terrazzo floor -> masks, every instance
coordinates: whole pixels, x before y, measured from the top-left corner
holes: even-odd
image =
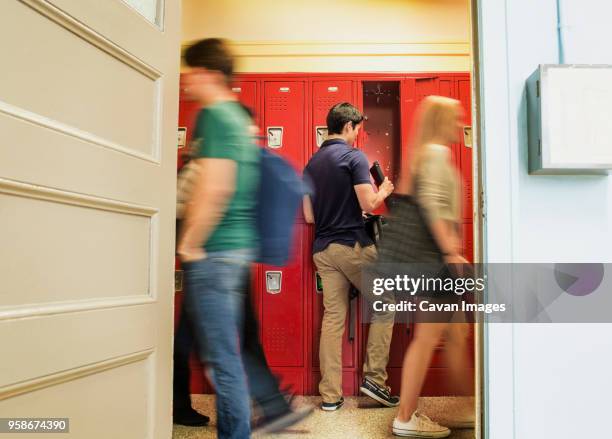
[[[397,409],[382,407],[375,402],[366,397],[347,397],[344,407],[336,412],[324,412],[316,407],[313,414],[301,423],[280,434],[264,436],[252,436],[260,438],[295,439],[370,439],[395,438],[391,432],[391,425]],[[452,414],[467,406],[473,407],[474,399],[463,397],[424,397],[419,400],[419,410],[428,416],[444,425],[449,423],[452,419]],[[193,405],[196,410],[211,417],[211,426],[194,428],[174,425],[173,439],[203,439],[216,438],[215,429],[216,420],[214,406],[214,395],[193,395]],[[474,431],[470,429],[453,430],[450,439],[474,439]],[[312,404],[318,407],[320,403],[320,397],[295,397],[296,404]]]

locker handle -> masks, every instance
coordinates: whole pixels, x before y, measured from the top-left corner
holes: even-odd
[[[283,145],[283,137],[284,127],[276,126],[268,126],[266,129],[267,133],[268,143],[268,147],[275,149],[281,148]]]
[[[281,92],[289,92],[290,90],[290,88],[288,87],[280,87],[279,90]]]
[[[472,148],[472,142],[473,144],[472,135],[472,127],[470,126],[464,126],[463,129],[463,142],[465,147],[468,148]]]
[[[317,147],[321,147],[322,143],[327,139],[328,134],[328,130],[327,126],[321,126],[315,126],[315,135],[316,143]]]
[[[282,290],[282,271],[265,271],[266,292],[272,294],[280,294]]]
[[[232,90],[232,92],[239,93],[242,91],[241,87],[233,87]]]
[[[338,91],[338,87],[336,86],[330,86],[329,88],[328,86],[328,91],[331,92],[336,92]]]

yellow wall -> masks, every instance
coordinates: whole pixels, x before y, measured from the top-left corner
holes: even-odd
[[[234,51],[238,58],[238,70],[244,72],[343,72],[357,71],[468,71],[470,67],[470,29],[468,0],[230,0],[183,0],[183,43],[206,37],[223,37],[234,41]]]

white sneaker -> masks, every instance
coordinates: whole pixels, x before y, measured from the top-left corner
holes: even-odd
[[[448,437],[451,433],[449,429],[436,423],[426,416],[415,411],[408,422],[402,422],[395,418],[393,422],[393,434],[397,436],[419,438],[443,438]]]

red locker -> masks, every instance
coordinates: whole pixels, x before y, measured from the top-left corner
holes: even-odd
[[[327,132],[326,121],[326,117],[331,107],[338,103],[349,102],[354,104],[353,87],[353,82],[349,80],[315,80],[312,84],[312,126],[311,130],[310,143],[312,147],[312,154],[314,154],[324,139],[324,136]]]
[[[306,108],[305,103],[305,83],[300,81],[264,82],[264,112],[263,116],[265,133],[267,137],[266,146],[270,148],[291,162],[297,170],[302,170],[306,154],[304,133]]]
[[[355,104],[354,87],[354,82],[350,80],[330,80],[313,80],[312,85],[312,126],[310,131],[311,147],[311,154],[315,153],[322,142],[326,133],[326,116],[332,106],[338,103],[347,102]],[[322,293],[316,291],[315,282],[315,269],[311,253],[309,252],[310,263],[305,269],[310,281],[306,284],[307,291],[310,296],[311,310],[311,336],[309,346],[312,361],[310,365],[310,382],[309,389],[311,394],[318,394],[318,385],[320,380],[319,359],[319,348],[323,310],[323,300]],[[355,320],[355,336],[354,340],[349,340],[349,315],[347,315],[342,348],[343,380],[343,391],[348,395],[355,394],[357,381],[358,333],[358,315]],[[312,233],[308,242],[308,249],[312,248]],[[358,303],[354,300],[352,305],[358,313]]]
[[[183,166],[183,155],[186,151],[192,139],[197,115],[200,109],[200,104],[196,101],[188,99],[182,91],[179,100],[179,117],[178,124],[179,134],[182,133],[184,140],[184,145],[179,147],[177,159],[177,171]]]
[[[282,388],[289,388],[293,393],[303,394],[305,390],[305,376],[304,371],[306,350],[305,345],[305,307],[303,273],[303,259],[304,231],[303,220],[299,214],[292,260],[285,267],[261,266],[257,291],[261,305],[260,321],[262,342],[268,362],[274,373],[279,377]],[[306,113],[306,89],[304,81],[265,81],[263,85],[263,110],[262,119],[266,137],[265,146],[287,159],[301,173],[306,155],[306,138],[304,117]],[[271,290],[268,286],[269,276],[280,276],[281,282],[281,290]]]
[[[471,223],[473,220],[473,182],[472,159],[472,146],[466,146],[462,137],[460,144],[460,164],[461,174],[463,179],[462,183],[463,205],[463,218]],[[464,110],[464,120],[465,126],[471,126],[471,88],[469,78],[458,78],[457,83],[457,97],[460,101]]]
[[[404,95],[402,99],[409,120],[408,129],[412,127],[416,109],[421,101],[428,95],[440,95],[460,100],[465,111],[466,117],[466,125],[470,125],[470,100],[469,96],[470,86],[469,76],[441,75],[434,77],[415,78],[414,82],[410,79],[404,82],[402,90]],[[472,205],[471,188],[472,177],[471,166],[471,149],[464,146],[463,139],[457,143],[451,145],[452,159],[454,164],[460,172],[462,180],[463,208],[463,221],[462,228],[464,256],[469,260],[473,259],[473,241],[472,236],[473,230],[471,214]],[[443,340],[436,348],[423,388],[422,395],[429,396],[451,394],[453,390],[448,387],[449,379],[449,372],[443,358],[445,344]],[[401,368],[393,368],[390,360],[389,374],[390,378],[389,383],[397,393],[398,376],[401,372]],[[413,328],[409,327],[406,339],[406,349],[409,344]],[[467,345],[473,345],[473,332]],[[469,217],[465,215],[466,209],[470,212]],[[393,345],[397,345],[396,340],[393,340]],[[414,91],[409,89],[414,85]]]
[[[405,91],[400,78],[395,80],[374,80],[369,78],[361,83],[363,110],[367,118],[364,124],[362,141],[360,149],[366,154],[370,163],[376,160],[380,163],[384,173],[392,182],[397,183],[401,168],[403,137],[402,128],[404,124],[402,118],[402,95]],[[389,383],[394,391],[398,391],[401,379],[401,368],[404,352],[407,345],[406,326],[397,323],[394,327],[388,366]],[[369,331],[369,324],[362,323],[359,363],[359,382],[363,378],[362,365],[365,360],[367,343]],[[374,213],[387,215],[386,208],[382,206]]]
[[[188,99],[182,92],[179,101],[179,119],[178,124],[180,128],[186,128],[186,146],[192,140],[196,119],[202,105],[196,101]],[[237,81],[232,86],[232,90],[237,94],[240,101],[257,113],[258,101],[259,97],[258,90],[258,85],[256,81]],[[195,394],[206,393],[211,393],[213,389],[204,376],[204,369],[197,356],[194,352],[190,360],[191,374],[191,392]],[[183,298],[183,292],[175,294],[175,321],[178,321],[180,311]],[[177,167],[178,170],[183,166],[183,160],[179,152]],[[257,268],[253,269],[253,283],[256,285]],[[176,263],[177,269],[180,269],[180,264],[177,259]]]
[[[232,90],[238,97],[239,101],[248,107],[256,113],[258,100],[257,91],[257,81],[235,81],[232,86]]]
[[[292,259],[285,267],[277,267],[266,265],[261,265],[261,278],[259,287],[261,292],[262,309],[261,320],[262,341],[269,364],[273,367],[304,367],[304,308],[302,266],[302,257],[301,253],[303,236],[303,225],[299,224],[296,228],[295,248]],[[280,289],[276,289],[269,285],[276,275],[280,275]]]
[[[442,78],[439,78],[438,82],[439,90],[438,95],[456,99],[457,99],[457,92],[456,81],[454,77],[446,77]],[[456,143],[451,144],[451,149],[452,161],[457,168],[460,169],[460,145]]]

